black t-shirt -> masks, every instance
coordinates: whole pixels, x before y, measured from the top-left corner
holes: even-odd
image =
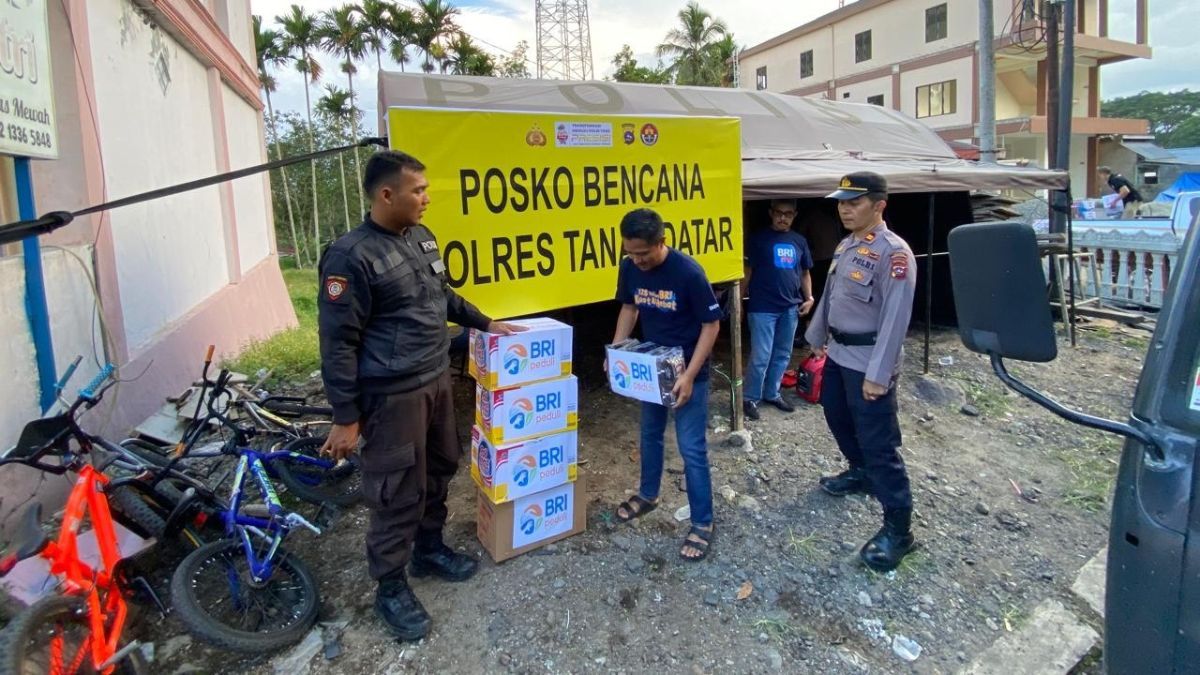
[[[746,259],[751,269],[747,312],[762,313],[782,313],[804,302],[801,285],[804,272],[813,268],[813,261],[806,239],[797,232],[790,230],[781,232],[769,228],[754,232],[749,238],[746,248]]]
[[[688,255],[669,248],[667,257],[661,265],[644,272],[636,267],[629,258],[622,260],[619,272],[616,298],[620,303],[633,305],[638,309],[644,339],[665,346],[678,346],[683,348],[686,360],[690,363],[701,331],[701,324],[719,320],[721,316],[719,304],[700,264]],[[695,380],[700,381],[707,379],[708,367],[707,362]]]
[[[1107,184],[1119,195],[1122,187],[1128,188],[1129,192],[1128,195],[1122,198],[1123,204],[1134,202],[1144,202],[1143,198],[1130,181],[1122,175],[1118,174],[1114,174],[1109,177]]]

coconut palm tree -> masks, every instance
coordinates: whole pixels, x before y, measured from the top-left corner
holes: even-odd
[[[349,93],[328,83],[325,87],[326,94],[318,99],[317,106],[318,113],[326,118],[333,129],[345,129],[347,121],[353,117],[353,109]],[[350,214],[347,184],[345,170],[344,153],[338,153],[338,158],[345,215],[345,231],[350,231],[352,222]],[[341,136],[341,132],[336,135]]]
[[[422,67],[425,72],[433,72],[433,61],[439,53],[444,55],[444,40],[459,31],[453,19],[461,11],[443,0],[416,0],[419,11],[415,28],[415,42],[425,55],[425,60]]]
[[[407,48],[415,45],[416,17],[411,10],[393,6],[390,16],[390,21],[387,28],[387,35],[390,40],[390,55],[400,66],[404,73],[404,65],[409,62],[410,58],[407,52]]]
[[[308,141],[310,152],[315,152],[315,146],[312,130],[312,109],[310,97],[310,86],[319,80],[323,70],[312,51],[318,46],[318,19],[313,15],[306,13],[300,5],[292,4],[288,15],[276,16],[276,21],[282,28],[282,47],[296,63],[296,69],[304,75]],[[321,239],[317,189],[316,160],[310,160],[314,235],[313,250],[319,250]]]
[[[276,89],[276,81],[268,71],[268,66],[278,66],[288,59],[281,46],[281,35],[275,30],[263,29],[261,16],[253,15],[253,27],[256,51],[256,58],[259,81],[264,93],[268,112],[267,120],[273,138],[278,138],[271,96]],[[302,246],[297,232],[285,167],[280,167],[287,216],[297,268],[307,266],[307,257]],[[277,159],[282,159],[282,149],[278,141],[275,145]]]
[[[722,39],[714,43],[710,53],[712,70],[717,74],[718,85],[727,88],[733,87],[735,66],[732,60],[740,48],[736,43],[732,33],[726,33]]]
[[[355,11],[359,14],[362,37],[366,47],[374,51],[377,59],[377,70],[382,70],[381,54],[387,45],[387,39],[392,18],[392,12],[396,10],[395,6],[385,0],[362,0],[361,5],[354,7]]]
[[[714,72],[712,65],[713,46],[728,33],[726,23],[713,17],[693,0],[678,13],[679,25],[668,32],[664,43],[657,46],[656,53],[659,57],[673,57],[674,61],[668,67],[677,84],[714,86],[720,83],[720,71]]]
[[[354,62],[364,57],[367,47],[364,37],[364,26],[359,19],[357,9],[352,5],[344,5],[325,12],[319,31],[321,47],[329,52],[341,56],[345,59],[341,65],[348,78],[349,103],[351,112],[347,119],[351,142],[357,131],[357,123],[353,80],[353,76],[357,71]],[[358,151],[356,147],[353,152],[356,175],[361,177],[362,171]],[[358,190],[359,205],[357,210],[361,210],[364,199],[361,182],[355,179]]]
[[[458,33],[454,39],[447,47],[445,61],[447,68],[451,74],[462,75],[481,75],[494,76],[496,68],[493,58],[481,49],[465,33]]]

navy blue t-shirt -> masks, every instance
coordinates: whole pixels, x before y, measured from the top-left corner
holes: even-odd
[[[804,272],[813,268],[813,259],[806,240],[803,236],[792,230],[781,232],[769,228],[752,233],[746,244],[746,260],[751,270],[747,311],[758,313],[781,313],[804,302],[801,284]]]
[[[616,298],[620,303],[633,305],[638,309],[644,339],[665,346],[679,346],[683,348],[686,360],[689,364],[701,333],[701,324],[721,319],[720,307],[703,269],[692,257],[669,248],[667,256],[662,264],[646,272],[639,269],[627,258],[622,260],[619,271]],[[707,362],[696,378],[700,382],[708,377],[708,369]]]

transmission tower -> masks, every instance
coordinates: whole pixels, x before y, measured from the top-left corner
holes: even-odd
[[[537,44],[537,77],[541,79],[586,80],[593,79],[593,69],[587,0],[535,0]]]

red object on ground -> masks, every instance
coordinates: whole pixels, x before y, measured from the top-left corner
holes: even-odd
[[[799,396],[810,403],[817,403],[820,399],[823,374],[826,358],[809,355],[801,364],[797,376],[796,392]]]

